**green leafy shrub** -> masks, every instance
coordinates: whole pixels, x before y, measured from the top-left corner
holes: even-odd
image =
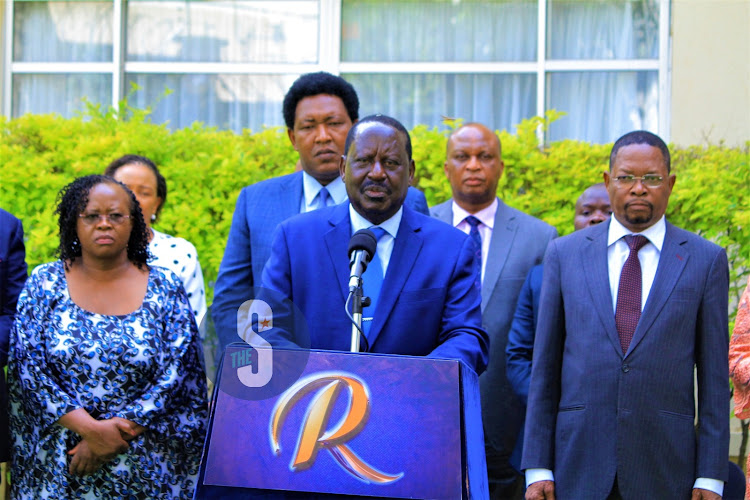
[[[197,247],[207,286],[209,302],[228,233],[235,202],[242,187],[263,179],[293,172],[297,157],[282,128],[271,128],[256,132],[245,130],[241,135],[196,124],[190,128],[174,131],[150,122],[148,110],[131,109],[124,101],[117,110],[90,106],[84,115],[67,120],[53,115],[27,115],[11,120],[0,118],[0,205],[23,220],[27,241],[27,261],[30,266],[53,260],[58,240],[54,211],[58,190],[78,176],[102,172],[109,161],[128,153],[147,155],[159,165],[169,183],[168,201],[155,228],[187,239]],[[667,213],[670,221],[716,242],[728,250],[732,275],[732,304],[733,308],[750,271],[750,169],[750,141],[742,149],[715,145],[673,148],[673,170],[678,178]],[[602,172],[607,169],[610,146],[567,140],[539,148],[537,132],[559,116],[555,111],[520,123],[515,134],[500,131],[505,169],[497,193],[505,202],[556,226],[561,235],[572,231],[574,202],[585,187],[602,180]],[[450,189],[443,170],[447,134],[419,125],[412,132],[417,186],[424,192],[431,206],[450,198]]]

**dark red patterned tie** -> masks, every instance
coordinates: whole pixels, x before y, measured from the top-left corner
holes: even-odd
[[[642,278],[640,262],[638,258],[638,251],[649,241],[643,235],[626,235],[625,240],[631,250],[623,266],[619,282],[615,318],[617,328],[623,353],[626,353],[641,315],[642,287]]]

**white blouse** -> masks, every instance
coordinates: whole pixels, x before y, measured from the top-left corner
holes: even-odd
[[[198,259],[197,251],[193,244],[182,238],[176,237],[159,232],[152,228],[153,236],[149,244],[149,250],[154,257],[150,264],[167,268],[179,276],[187,293],[189,302],[199,328],[207,310],[203,275]]]

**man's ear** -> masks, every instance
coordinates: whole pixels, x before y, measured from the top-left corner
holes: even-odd
[[[296,146],[296,137],[294,132],[292,128],[287,128],[287,135],[293,147],[297,152],[298,150]]]
[[[346,158],[346,156],[342,155],[340,159],[339,168],[340,173],[340,177],[344,180],[345,180]]]

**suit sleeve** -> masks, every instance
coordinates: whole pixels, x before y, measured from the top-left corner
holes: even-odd
[[[552,240],[547,249],[545,258],[537,328],[534,342],[532,367],[525,427],[524,448],[521,469],[542,468],[553,470],[554,466],[556,421],[558,404],[560,399],[560,376],[562,365],[562,352],[565,339],[565,321],[562,297],[560,259],[556,244],[556,240]]]
[[[729,453],[729,421],[726,414],[729,401],[728,342],[728,302],[729,276],[726,252],[722,248],[715,257],[706,280],[698,316],[696,338],[696,359],[698,394],[698,428],[696,476],[715,479],[723,481],[727,480],[727,457]]]
[[[481,307],[481,295],[475,284],[477,278],[474,261],[474,244],[472,239],[467,236],[464,240],[448,286],[441,323],[442,328],[438,338],[438,346],[430,353],[429,357],[456,359],[463,361],[479,375],[485,370],[488,362],[489,344],[489,336],[482,326]]]
[[[521,290],[509,333],[506,349],[506,370],[508,379],[514,391],[521,399],[525,406],[527,403],[531,373],[533,346],[534,342],[537,313],[534,298],[540,291],[534,288],[534,283],[538,283],[535,276],[542,268],[538,266],[534,266],[530,271]]]
[[[12,327],[17,306],[18,298],[27,278],[27,266],[25,260],[25,249],[23,239],[23,229],[21,221],[16,219],[16,223],[8,233],[7,250],[7,256],[4,262],[0,262],[0,275],[4,279],[0,283],[0,297],[2,308],[0,312],[0,366],[4,366],[7,362],[10,332]]]
[[[247,216],[247,191],[243,189],[237,201],[226,246],[220,267],[215,287],[214,301],[211,307],[211,314],[220,344],[220,350],[223,352],[227,345],[240,340],[237,334],[237,310],[242,303],[250,298],[254,287],[252,267],[251,236],[251,230]]]

